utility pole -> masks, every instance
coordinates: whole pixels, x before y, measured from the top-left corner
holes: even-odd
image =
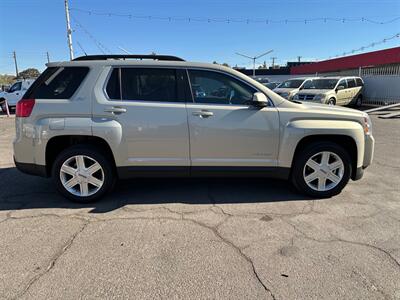
[[[301,61],[302,56],[297,56],[299,64]]]
[[[272,63],[272,69],[274,69],[275,65],[275,59],[276,61],[277,57],[271,57]]]
[[[13,51],[13,55],[15,66],[16,73],[16,77],[20,76],[19,75],[17,62],[16,51]]]
[[[50,58],[48,50],[46,53],[47,57],[47,62],[50,63]]]
[[[72,32],[70,24],[70,17],[69,13],[68,0],[64,0],[65,8],[66,20],[67,34],[68,46],[69,48],[70,60],[73,60],[74,58],[72,40]]]

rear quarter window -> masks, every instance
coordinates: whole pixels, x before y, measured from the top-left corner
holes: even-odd
[[[45,70],[28,90],[23,98],[42,99],[68,99],[72,97],[87,75],[89,71],[89,67],[50,67]]]
[[[363,86],[364,84],[361,78],[356,78],[356,82],[357,86]]]

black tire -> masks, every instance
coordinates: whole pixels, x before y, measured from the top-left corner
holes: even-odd
[[[291,180],[296,189],[300,192],[309,196],[317,198],[327,198],[339,194],[349,181],[352,171],[352,165],[350,155],[344,148],[337,144],[332,142],[327,141],[325,142],[318,142],[312,143],[304,148],[297,154],[292,165]],[[332,152],[339,156],[343,162],[344,168],[343,176],[340,182],[332,189],[325,191],[317,191],[308,186],[304,179],[303,172],[305,166],[308,160],[316,154],[323,151],[327,151]]]
[[[360,108],[362,105],[362,97],[360,94],[355,101],[354,103],[354,107],[356,108]]]
[[[327,102],[328,105],[336,105],[336,100],[334,98],[330,98]]]
[[[4,99],[0,99],[0,107],[3,113],[6,113],[7,112],[5,104],[5,100]]]
[[[52,169],[52,178],[59,192],[65,197],[75,202],[82,203],[88,203],[93,202],[98,200],[102,197],[114,187],[116,180],[116,178],[113,167],[109,160],[106,154],[100,151],[91,145],[76,145],[68,148],[61,152],[57,157],[54,162]],[[95,193],[89,196],[78,196],[73,194],[66,189],[63,185],[61,181],[60,175],[60,171],[61,167],[66,160],[77,155],[83,155],[91,158],[98,162],[103,170],[104,177],[103,180],[103,184],[99,190]]]

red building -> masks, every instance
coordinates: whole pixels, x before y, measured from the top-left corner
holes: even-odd
[[[355,69],[362,67],[370,67],[375,66],[396,64],[400,64],[400,47],[393,48],[366,53],[343,57],[297,66],[291,67],[290,73],[294,75],[303,74],[310,74],[332,72],[344,70]]]

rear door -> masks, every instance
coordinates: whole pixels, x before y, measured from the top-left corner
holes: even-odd
[[[188,71],[194,103],[187,103],[190,137],[191,161],[194,172],[201,167],[223,170],[227,167],[244,167],[267,167],[276,166],[279,141],[279,118],[277,110],[272,106],[261,109],[249,106],[247,102],[252,100],[253,95],[257,90],[243,81],[228,74],[210,70],[192,69]]]
[[[113,145],[116,163],[118,167],[127,167],[128,175],[133,175],[137,171],[142,173],[147,171],[152,172],[188,172],[190,163],[189,158],[189,139],[184,89],[182,89],[185,71],[171,68],[133,67],[121,67],[107,70],[99,79],[99,85],[95,89],[95,99],[93,105],[94,134],[108,138],[109,142]],[[107,84],[101,86],[102,82]]]

